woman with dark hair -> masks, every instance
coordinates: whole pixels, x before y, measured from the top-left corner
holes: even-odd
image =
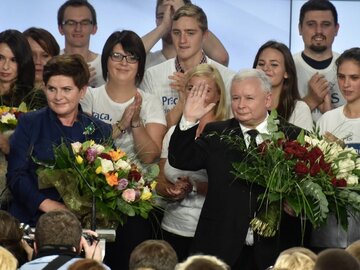
[[[142,163],[147,164],[155,162],[160,156],[162,140],[166,130],[166,122],[161,103],[159,99],[155,96],[138,89],[138,86],[144,77],[146,55],[144,47],[140,37],[133,31],[124,30],[115,32],[109,36],[104,46],[101,58],[103,77],[107,84],[97,88],[90,89],[81,103],[83,110],[104,121],[113,125],[115,136],[115,145],[128,153],[128,155],[132,155]]]
[[[285,44],[274,41],[268,41],[260,47],[255,57],[253,68],[262,69],[271,80],[272,86],[272,109],[276,109],[280,117],[291,123],[307,130],[312,130],[312,121],[311,112],[306,103],[300,100],[300,96],[298,91],[296,69],[290,50]]]
[[[31,91],[34,85],[34,80],[35,70],[30,47],[26,39],[20,31],[10,29],[0,33],[0,106],[18,107],[22,101],[25,101],[26,97]],[[9,152],[9,144],[8,139],[12,132],[0,133],[0,208],[5,210],[8,206],[8,204],[11,197],[6,188],[5,182],[6,168],[7,164],[4,155]]]
[[[1,105],[12,106],[17,106],[22,102],[24,98],[34,87],[35,69],[30,46],[23,34],[17,30],[9,29],[11,30],[6,30],[0,33],[0,87]]]
[[[95,117],[113,125],[113,135],[115,146],[127,152],[128,156],[133,157],[135,162],[145,170],[148,164],[155,163],[160,156],[162,140],[166,130],[166,121],[161,102],[158,97],[140,90],[138,87],[144,76],[146,53],[141,38],[133,31],[124,30],[112,33],[107,40],[102,51],[102,64],[103,76],[106,84],[97,88],[90,88],[85,97],[81,102],[84,111],[90,113]],[[153,225],[150,221],[137,216],[129,217],[124,225],[117,228],[115,243],[108,243],[105,260],[107,265],[114,269],[128,269],[130,253],[139,243],[147,239],[153,238]]]
[[[41,28],[30,27],[22,33],[27,39],[30,45],[35,66],[35,84],[38,89],[42,88],[43,84],[43,68],[46,63],[54,56],[59,55],[60,51],[60,48],[56,40],[52,34],[46,30]]]
[[[27,105],[32,109],[39,109],[47,105],[46,97],[43,91],[42,92],[44,86],[43,79],[43,69],[45,64],[54,56],[59,55],[60,51],[60,48],[56,40],[52,34],[45,29],[32,27],[24,31],[23,34],[27,39],[31,48],[32,54],[33,59],[35,67],[35,86],[31,93],[27,96],[26,101]]]
[[[55,188],[39,189],[37,172],[38,164],[35,160],[46,162],[54,160],[53,147],[64,142],[68,144],[78,141],[93,140],[97,143],[107,142],[111,136],[111,126],[82,112],[79,101],[85,94],[90,74],[87,64],[80,55],[60,55],[52,58],[44,67],[45,94],[49,105],[41,109],[20,115],[16,129],[10,139],[10,152],[8,156],[8,164],[7,183],[13,196],[9,212],[21,222],[34,226],[42,213],[58,209],[66,208],[59,194]],[[91,133],[87,132],[88,127],[94,127]]]

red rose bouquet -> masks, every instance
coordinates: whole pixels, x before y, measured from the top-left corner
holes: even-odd
[[[274,236],[279,226],[284,201],[294,210],[297,215],[310,221],[314,227],[318,227],[326,222],[329,213],[334,213],[341,225],[347,229],[347,217],[353,213],[360,211],[360,187],[358,180],[360,173],[360,160],[354,148],[343,147],[335,142],[329,142],[323,138],[313,133],[306,135],[302,131],[296,140],[286,140],[284,134],[278,130],[277,112],[273,111],[268,119],[268,129],[271,134],[262,134],[264,141],[254,151],[249,151],[245,160],[233,164],[233,172],[238,179],[244,180],[264,187],[265,191],[259,198],[261,205],[260,211],[250,224],[254,231],[263,236],[267,237]],[[248,151],[244,147],[244,143],[240,144],[231,137],[226,137],[227,142],[232,143],[242,151]]]
[[[95,199],[96,203],[96,213],[97,221],[101,226],[110,227],[115,226],[117,222],[124,223],[127,216],[139,215],[147,219],[149,212],[155,207],[155,202],[153,194],[156,184],[155,179],[160,171],[156,165],[149,168],[146,174],[142,173],[141,169],[127,157],[126,153],[119,149],[97,144],[93,141],[86,141],[82,143],[76,142],[71,144],[71,149],[65,142],[54,148],[55,163],[38,169],[39,183],[40,188],[46,188],[53,185],[58,191],[62,197],[64,202],[69,209],[76,213],[82,222],[84,227],[89,227],[91,218],[92,200]]]

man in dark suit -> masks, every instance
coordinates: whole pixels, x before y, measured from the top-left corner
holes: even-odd
[[[252,69],[240,72],[233,77],[231,89],[231,107],[234,118],[224,121],[207,124],[201,137],[195,140],[196,124],[199,118],[212,109],[215,104],[205,105],[205,93],[200,90],[192,90],[188,96],[182,118],[172,135],[169,147],[169,161],[171,165],[180,169],[191,170],[206,169],[208,176],[208,191],[199,220],[192,248],[193,253],[202,253],[214,255],[222,259],[234,269],[257,269],[262,270],[273,264],[280,251],[289,247],[300,245],[301,239],[300,220],[284,212],[279,234],[271,238],[263,238],[249,230],[249,223],[258,209],[258,195],[265,191],[260,187],[235,178],[232,172],[232,163],[243,160],[246,153],[234,149],[218,136],[209,136],[209,134],[215,132],[243,137],[246,145],[249,146],[251,137],[247,131],[256,129],[260,133],[268,133],[267,126],[268,111],[271,107],[271,84],[264,71]],[[289,139],[296,139],[300,129],[288,123],[281,123],[280,128]],[[255,135],[256,144],[262,141],[261,135]]]

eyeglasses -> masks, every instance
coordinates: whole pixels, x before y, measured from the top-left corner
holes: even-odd
[[[110,58],[115,62],[120,62],[125,58],[127,63],[132,64],[137,63],[139,59],[136,55],[124,55],[120,53],[116,52],[112,52],[110,55]]]
[[[79,21],[71,20],[67,20],[62,22],[63,25],[74,27],[74,26],[76,27],[78,25],[84,26],[88,26],[93,24],[93,21],[88,19],[86,19]]]

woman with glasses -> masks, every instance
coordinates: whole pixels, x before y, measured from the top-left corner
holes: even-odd
[[[115,32],[108,37],[102,52],[102,65],[103,77],[106,82],[103,86],[89,90],[81,103],[84,111],[90,113],[97,118],[113,125],[113,135],[115,146],[120,148],[137,161],[145,170],[147,165],[156,162],[160,156],[162,140],[166,130],[166,122],[161,102],[158,97],[142,91],[138,87],[143,78],[145,66],[146,53],[141,38],[132,31],[125,30]],[[113,269],[127,269],[130,253],[135,246],[144,240],[151,237],[152,230],[150,222],[140,217],[132,217],[127,220],[126,225],[118,227],[116,243],[109,243],[106,253],[106,264]]]

